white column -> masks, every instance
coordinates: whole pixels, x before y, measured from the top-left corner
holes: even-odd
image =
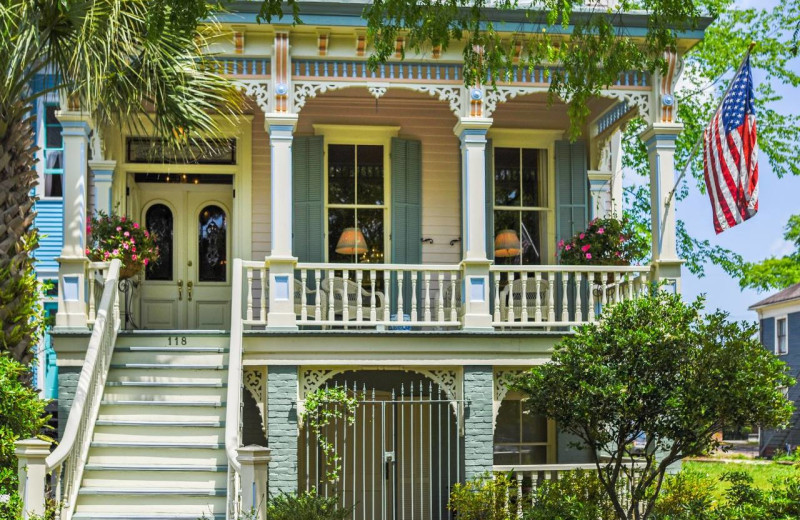
[[[623,178],[622,155],[622,129],[617,129],[610,138],[610,168],[611,172],[610,189],[610,201],[612,214],[618,218],[621,218],[623,210]]]
[[[58,313],[56,317],[56,326],[61,327],[86,327],[86,319],[85,274],[88,260],[85,254],[86,245],[88,157],[88,137],[91,130],[90,120],[87,114],[63,111],[58,113],[58,118],[62,126],[64,153],[64,194],[63,247],[59,259]]]
[[[292,252],[292,203],[293,199],[292,188],[292,150],[293,132],[297,123],[297,114],[274,114],[267,115],[266,126],[270,136],[271,160],[271,251],[269,259],[269,281],[270,285],[269,298],[268,329],[297,329],[294,307],[294,271],[297,261]]]
[[[492,123],[492,119],[465,117],[455,126],[454,131],[461,141],[462,159],[462,240],[463,259],[461,264],[463,276],[463,294],[465,310],[463,329],[491,329],[489,267],[491,263],[487,258],[486,243],[487,233],[493,235],[493,230],[488,230],[486,220],[486,133]]]
[[[237,460],[241,465],[241,503],[242,511],[246,518],[251,518],[255,520],[262,520],[266,518],[268,466],[271,459],[270,448],[252,445],[238,448],[237,453]],[[247,515],[254,512],[252,517]]]
[[[674,291],[680,292],[681,260],[678,256],[677,250],[675,209],[676,201],[674,197],[667,205],[668,198],[675,186],[675,157],[676,139],[683,128],[683,124],[669,123],[656,123],[649,126],[640,136],[645,143],[648,151],[650,167],[652,256],[654,280],[667,280],[669,289],[674,285]]]
[[[45,510],[46,457],[50,454],[50,443],[34,438],[16,441],[15,455],[18,459],[19,494],[23,505],[22,518],[27,519],[33,516],[44,516]]]
[[[113,176],[116,165],[116,161],[94,160],[88,163],[93,175],[94,193],[94,212],[102,211],[108,214],[112,213],[114,209],[113,204],[113,197],[112,190]]]

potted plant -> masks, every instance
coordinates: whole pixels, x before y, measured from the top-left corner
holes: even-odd
[[[109,261],[113,259],[120,259],[122,264],[120,272],[120,279],[132,278],[151,262],[158,258],[158,250],[154,238],[147,230],[126,216],[121,216],[113,213],[109,215],[100,210],[91,220],[87,227],[88,243],[86,254],[89,259],[95,261]]]
[[[561,265],[593,265],[620,266],[637,264],[645,259],[648,248],[646,239],[636,232],[630,220],[626,218],[618,219],[612,218],[597,218],[591,221],[587,229],[574,235],[569,241],[560,240],[559,245]]]

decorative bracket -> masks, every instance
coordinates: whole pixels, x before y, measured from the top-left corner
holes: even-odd
[[[351,83],[319,82],[298,82],[293,83],[295,88],[293,99],[295,112],[299,112],[301,108],[305,105],[307,98],[315,98],[318,94],[353,86]]]
[[[243,371],[243,379],[244,385],[256,402],[262,421],[262,431],[267,435],[267,403],[266,399],[267,391],[267,373],[265,367],[245,367]]]
[[[611,89],[601,91],[601,96],[627,102],[629,106],[637,108],[640,116],[648,122],[651,121],[652,113],[652,96],[650,92],[646,91],[627,91]]]
[[[496,369],[494,372],[493,399],[493,428],[495,428],[497,419],[502,402],[505,398],[508,392],[510,384],[514,378],[525,372],[525,369]]]
[[[433,97],[438,97],[439,100],[449,102],[450,110],[454,113],[456,117],[462,117],[465,110],[463,107],[465,106],[464,98],[467,94],[463,86],[413,85],[408,85],[402,84],[397,87],[406,88],[416,91],[426,93]]]
[[[491,117],[496,108],[499,103],[504,103],[520,95],[535,94],[535,93],[548,92],[549,88],[538,86],[505,86],[499,85],[494,88],[487,88],[484,110],[484,117]]]
[[[239,90],[243,91],[245,95],[253,98],[256,103],[265,115],[269,114],[271,109],[270,107],[269,90],[270,85],[268,81],[258,80],[237,80],[236,85]]]

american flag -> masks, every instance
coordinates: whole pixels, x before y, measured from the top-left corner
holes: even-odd
[[[719,108],[704,133],[704,169],[706,186],[711,201],[715,230],[717,234],[754,216],[758,210],[758,166],[757,161],[758,151],[752,75],[748,55],[735,77]]]

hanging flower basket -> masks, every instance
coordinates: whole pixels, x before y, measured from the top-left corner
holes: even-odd
[[[113,259],[120,259],[122,263],[120,274],[120,279],[127,279],[135,276],[140,272],[151,262],[158,258],[158,250],[154,238],[147,230],[127,217],[114,214],[108,215],[101,211],[94,216],[87,227],[88,242],[89,246],[86,250],[87,257],[93,261],[109,261]]]
[[[627,217],[621,220],[613,218],[599,218],[591,221],[587,229],[574,235],[568,242],[563,240],[558,243],[561,264],[568,265],[621,266],[637,264],[644,260],[647,252],[647,246],[646,239],[639,234]]]

